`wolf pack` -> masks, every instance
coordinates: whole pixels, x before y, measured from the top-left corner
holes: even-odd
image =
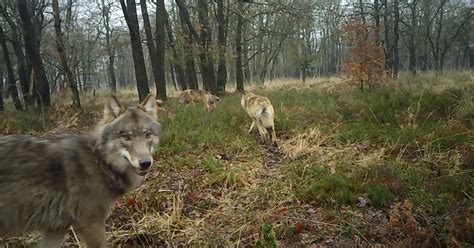
[[[17,235],[29,231],[41,231],[42,237],[37,246],[41,248],[60,247],[65,235],[71,227],[85,245],[90,248],[98,248],[107,247],[105,221],[119,198],[140,185],[152,167],[154,150],[158,147],[161,128],[158,118],[159,102],[150,94],[140,104],[133,106],[124,105],[113,95],[104,106],[103,117],[92,131],[86,134],[70,133],[57,133],[40,137],[27,135],[14,135],[0,136],[0,239],[7,234]],[[240,104],[252,120],[248,133],[256,128],[263,141],[271,137],[272,142],[277,143],[274,124],[275,114],[273,106],[268,98],[248,91],[243,91]],[[202,104],[205,110],[211,112],[220,98],[204,90],[184,90],[179,97],[179,102],[183,104]]]

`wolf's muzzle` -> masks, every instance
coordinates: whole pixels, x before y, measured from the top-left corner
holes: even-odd
[[[139,163],[140,169],[146,170],[147,169],[151,166],[152,163],[151,160],[140,160]]]

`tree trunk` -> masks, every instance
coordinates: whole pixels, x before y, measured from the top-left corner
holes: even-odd
[[[25,49],[29,57],[32,68],[33,68],[36,81],[35,82],[35,88],[36,90],[32,93],[37,95],[39,97],[36,97],[38,107],[47,107],[51,106],[49,83],[47,78],[42,60],[39,51],[37,41],[37,34],[35,34],[28,10],[27,1],[25,0],[17,0],[18,5],[18,9],[22,24],[23,33],[25,42]]]
[[[200,49],[200,65],[203,83],[205,89],[209,91],[213,94],[217,93],[216,81],[216,77],[215,73],[214,64],[211,52],[212,27],[209,25],[208,10],[208,0],[198,0],[198,15],[199,21],[202,26],[200,29],[200,37],[198,41],[200,45],[199,47]]]
[[[155,78],[156,87],[157,91],[157,97],[165,101],[167,97],[166,87],[165,66],[165,57],[166,45],[165,40],[166,36],[165,32],[166,12],[164,0],[157,0],[156,3],[156,47],[157,69],[157,74]]]
[[[185,77],[180,59],[177,54],[176,47],[173,34],[171,25],[170,25],[168,13],[166,13],[165,24],[168,38],[168,42],[172,52],[173,58],[173,66],[175,70],[177,78],[178,84],[180,86],[181,90],[186,90],[187,88]]]
[[[148,81],[145,64],[142,47],[141,44],[139,26],[136,9],[135,0],[127,0],[127,5],[125,4],[125,0],[120,0],[120,2],[126,21],[130,33],[130,37],[132,49],[132,55],[134,63],[136,81],[139,98],[140,103],[149,94],[149,90]]]
[[[32,104],[30,95],[29,90],[30,87],[28,78],[28,74],[26,70],[26,62],[22,47],[22,40],[18,32],[19,28],[16,23],[8,13],[4,7],[0,6],[0,10],[6,22],[9,24],[12,36],[10,42],[12,46],[17,59],[16,61],[17,67],[17,71],[20,83],[22,93],[25,104],[25,107]]]
[[[0,66],[0,111],[4,111],[4,106],[3,95],[3,91],[4,87],[3,82],[4,78],[3,77],[3,68],[4,67]]]
[[[54,14],[54,26],[56,37],[56,46],[59,56],[61,66],[66,75],[68,85],[71,91],[72,102],[75,109],[81,109],[79,94],[76,81],[70,67],[69,67],[65,52],[64,44],[61,29],[61,24],[59,7],[58,0],[52,0],[52,6]]]
[[[244,81],[248,82],[252,80],[252,73],[250,67],[250,63],[248,54],[249,54],[248,46],[247,45],[243,45],[242,47],[241,45],[241,60],[242,58],[245,62],[243,66],[243,75]],[[241,40],[247,41],[248,32],[247,28],[243,25],[245,24],[243,22],[241,28],[242,29]]]
[[[242,92],[244,91],[243,77],[242,60],[242,28],[243,24],[242,9],[242,4],[240,0],[237,4],[238,4],[237,20],[236,35],[235,45],[236,53],[236,83],[237,91]]]
[[[424,25],[426,25],[424,29],[424,38],[422,43],[422,47],[421,66],[421,70],[423,71],[427,71],[428,69],[428,52],[431,28],[429,13],[429,6],[426,6],[426,2],[425,1],[422,7],[423,11],[423,21]]]
[[[375,25],[376,31],[375,29],[376,34],[377,44],[380,44],[380,38],[379,34],[380,30],[380,9],[379,0],[374,0],[374,17]]]
[[[410,12],[411,17],[410,30],[410,34],[408,38],[408,42],[409,62],[409,70],[412,75],[416,74],[416,46],[415,42],[416,32],[415,30],[416,26],[416,20],[417,8],[416,10],[417,5],[417,1],[416,0],[411,3],[410,9],[411,13]]]
[[[226,43],[227,38],[226,31],[226,22],[224,14],[224,0],[217,0],[217,11],[218,33],[218,50],[219,57],[218,61],[217,84],[217,89],[218,93],[225,93],[225,87],[227,79],[226,56]]]
[[[73,99],[76,98],[76,100],[79,104],[80,108],[80,101],[78,88],[79,86],[76,80],[77,56],[77,50],[75,46],[76,37],[74,35],[76,34],[72,30],[72,10],[73,0],[68,0],[67,8],[66,23],[66,34],[68,38],[68,44],[69,46],[68,51],[69,51],[67,59],[69,67],[69,71],[70,71],[72,76],[72,80],[73,84],[69,84],[69,88],[71,89]]]
[[[431,48],[433,54],[434,66],[436,71],[440,71],[442,69],[441,66],[440,59],[441,61],[441,49],[440,45],[441,41],[441,35],[443,28],[444,11],[444,7],[447,2],[447,0],[441,0],[440,5],[436,14],[434,15],[440,14],[440,16],[438,20],[438,24],[436,36],[434,43],[430,36],[429,40]]]
[[[146,44],[148,48],[149,55],[152,69],[153,77],[155,81],[155,86],[157,85],[156,81],[157,77],[157,63],[155,46],[150,22],[146,4],[146,0],[140,0],[140,5],[142,13],[144,26],[146,40]]]
[[[157,55],[156,51],[153,37],[152,33],[152,29],[150,23],[149,17],[146,4],[146,0],[140,0],[140,4],[142,13],[145,32],[146,40],[146,44],[148,48],[149,56],[151,64],[153,76],[154,82],[155,80],[155,84],[157,95],[159,91],[158,88],[158,61],[156,55]]]
[[[399,0],[394,0],[393,4],[394,6],[394,34],[393,55],[393,78],[397,78],[398,77],[399,65],[399,46],[398,48],[399,36],[400,36],[399,31],[400,14],[399,7]]]
[[[366,22],[365,13],[363,0],[359,0],[360,15],[362,20],[364,21],[362,22]]]
[[[179,14],[181,26],[183,33],[188,34],[184,39],[183,45],[185,65],[185,73],[187,78],[187,82],[188,88],[193,89],[198,89],[198,84],[195,64],[193,50],[193,34],[196,35],[194,29],[188,28],[187,21],[189,21],[189,15],[185,6],[184,0],[174,0],[178,6],[179,10]]]
[[[109,85],[112,92],[115,93],[117,90],[117,82],[114,68],[115,68],[114,64],[115,58],[115,48],[113,47],[111,39],[112,39],[112,30],[110,26],[110,17],[111,15],[110,6],[105,5],[105,4],[104,0],[101,0],[102,16],[104,20],[105,35],[106,41],[106,48],[108,56],[108,72],[110,80],[110,84]]]
[[[8,47],[7,47],[5,34],[3,30],[3,28],[0,24],[0,42],[3,50],[4,56],[5,65],[6,65],[8,79],[7,88],[12,98],[14,105],[17,110],[23,110],[23,108],[21,102],[19,98],[15,80],[14,76],[13,69],[9,56]]]
[[[390,44],[389,31],[389,17],[390,13],[389,12],[388,1],[384,0],[384,14],[383,18],[384,24],[384,39],[385,49],[386,66],[388,70],[392,70],[392,57],[393,59],[392,52],[392,48]]]

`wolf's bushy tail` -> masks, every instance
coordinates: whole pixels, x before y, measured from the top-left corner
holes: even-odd
[[[274,118],[274,114],[273,109],[266,106],[262,106],[257,113],[257,117],[262,123],[265,127],[269,127],[273,126]]]

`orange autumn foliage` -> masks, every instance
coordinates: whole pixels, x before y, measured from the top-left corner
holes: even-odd
[[[382,45],[377,44],[377,37],[378,33],[374,27],[358,18],[351,18],[347,23],[342,26],[343,35],[343,39],[348,47],[345,60],[343,62],[343,72],[350,77],[350,84],[358,85],[362,92],[365,84],[370,88],[380,85],[386,78],[387,72],[385,68],[385,58]]]

